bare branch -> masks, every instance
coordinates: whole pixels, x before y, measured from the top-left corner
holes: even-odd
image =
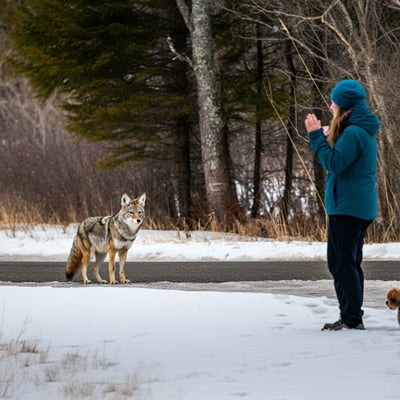
[[[191,68],[194,69],[194,66],[192,61],[188,56],[180,54],[181,53],[177,52],[174,46],[172,38],[169,36],[168,35],[166,39],[171,52],[175,55],[174,59],[178,59],[181,61],[188,63]]]
[[[388,7],[391,8],[395,9],[396,10],[400,10],[400,0],[391,0],[391,2],[389,2]]]

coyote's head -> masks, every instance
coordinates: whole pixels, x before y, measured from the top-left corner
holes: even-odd
[[[120,217],[122,217],[123,222],[127,224],[132,230],[137,230],[143,222],[145,218],[145,212],[144,208],[146,199],[146,194],[144,193],[135,199],[131,199],[127,194],[123,194],[121,198],[121,209],[119,213]]]

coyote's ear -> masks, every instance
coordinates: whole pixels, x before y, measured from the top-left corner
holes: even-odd
[[[146,197],[146,193],[142,193],[137,199],[135,199],[138,203],[140,205],[143,207],[145,206]]]
[[[125,193],[124,193],[121,198],[121,206],[128,206],[130,204],[131,200],[129,196]]]

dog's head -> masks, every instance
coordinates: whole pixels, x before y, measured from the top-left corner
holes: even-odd
[[[386,304],[389,308],[393,310],[398,308],[399,306],[400,308],[400,289],[395,288],[391,288],[387,293],[387,297]]]

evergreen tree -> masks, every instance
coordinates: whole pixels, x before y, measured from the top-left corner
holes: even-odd
[[[42,97],[47,97],[56,90],[61,94],[61,104],[68,117],[68,129],[73,133],[93,141],[113,141],[113,155],[108,161],[112,164],[124,161],[141,159],[160,151],[160,141],[168,142],[173,116],[189,113],[183,94],[171,89],[172,71],[168,50],[165,45],[165,39],[170,25],[166,17],[167,1],[158,2],[117,0],[75,0],[66,2],[58,0],[30,0],[16,6],[11,16],[13,21],[8,32],[12,40],[13,48],[10,59],[17,71],[25,74]],[[159,7],[155,10],[154,3]]]
[[[164,0],[112,0],[73,0],[68,2],[57,0],[26,0],[10,8],[8,30],[12,50],[8,58],[16,71],[26,76],[42,98],[46,98],[56,91],[67,117],[67,129],[73,134],[90,141],[100,141],[108,143],[109,157],[103,161],[103,165],[112,166],[125,162],[148,158],[156,161],[166,161],[170,170],[171,188],[179,186],[178,182],[191,182],[190,169],[181,165],[191,166],[190,136],[192,131],[192,103],[189,93],[186,66],[172,59],[166,40],[167,35],[174,35],[181,38],[180,46],[186,46],[186,28],[174,3]],[[191,185],[178,191],[179,210],[182,216],[187,218],[191,211]]]

